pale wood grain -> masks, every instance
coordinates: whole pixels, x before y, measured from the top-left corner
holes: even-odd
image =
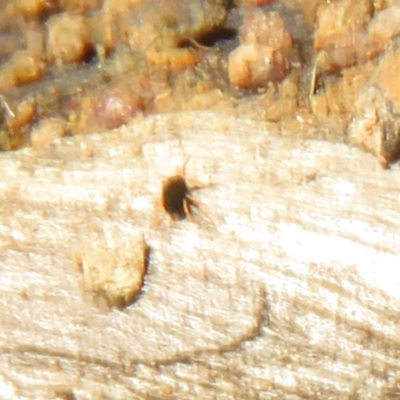
[[[400,173],[398,166],[382,171],[373,156],[340,143],[293,138],[276,125],[209,112],[150,117],[111,133],[62,140],[41,150],[28,149],[1,155],[0,274],[0,398],[58,398],[74,395],[76,399],[387,399],[400,394],[400,275],[399,271]],[[87,301],[82,288],[82,277],[72,258],[75,251],[94,232],[110,232],[115,235],[143,234],[151,250],[145,285],[138,300],[124,311],[103,312]],[[156,207],[163,179],[177,172],[188,158],[186,179],[213,184],[195,193],[203,206],[193,221],[171,222]]]

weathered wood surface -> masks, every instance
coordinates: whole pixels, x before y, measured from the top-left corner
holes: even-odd
[[[1,155],[0,274],[0,398],[153,399],[385,399],[400,397],[400,232],[400,167],[382,171],[373,156],[340,143],[285,137],[275,126],[199,111],[178,120],[176,115],[155,116],[108,134],[65,139],[43,150],[28,149]],[[145,285],[139,299],[125,310],[101,311],[87,301],[82,289],[82,277],[72,258],[74,253],[93,231],[124,235],[142,232],[151,250]],[[214,184],[195,193],[203,206],[194,221],[170,222],[165,216],[160,220],[156,204],[163,178],[175,174],[187,159],[186,179]]]

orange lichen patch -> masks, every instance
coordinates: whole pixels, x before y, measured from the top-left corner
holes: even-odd
[[[397,47],[394,47],[392,51],[388,52],[386,56],[382,58],[382,59],[374,76],[374,80],[375,84],[384,95],[386,97],[392,102],[395,107],[396,111],[400,111],[400,81],[398,78],[400,75],[400,50],[397,44]]]
[[[363,65],[345,69],[342,73],[341,79],[337,79],[334,77],[329,77],[324,81],[325,91],[325,95],[327,102],[329,113],[342,113],[340,114],[350,113],[353,109],[356,100],[360,92],[373,72],[374,64],[371,62]]]
[[[222,91],[218,89],[208,90],[195,94],[189,99],[187,103],[182,105],[181,109],[184,110],[202,109],[211,108],[217,104],[224,99],[224,95]]]
[[[72,13],[81,14],[97,7],[100,5],[100,0],[11,0],[4,9],[5,17],[13,19],[20,17],[22,15],[25,19],[30,20],[44,18],[42,17],[59,11],[67,11]]]
[[[378,160],[382,167],[387,168],[389,164],[397,159],[400,153],[400,125],[398,119],[392,115],[387,109],[390,105],[381,92],[372,87],[367,87],[361,94],[355,106],[355,110],[353,118],[348,129],[348,134],[352,143],[356,144],[377,155]]]
[[[16,53],[12,56],[11,62],[14,73],[14,79],[17,85],[18,84],[26,83],[38,80],[42,76],[43,72],[43,65],[40,60],[33,55],[28,51],[21,50]]]
[[[9,63],[4,65],[3,65],[1,69],[0,70],[0,91],[5,91],[14,87],[16,84],[15,78],[14,71],[11,64]]]
[[[207,97],[206,92],[220,87],[214,78],[223,76],[221,72],[208,61],[203,64],[215,73],[194,68],[210,54],[222,54],[220,48],[210,50],[200,43],[203,37],[213,33],[223,25],[228,11],[228,0],[198,0],[183,3],[178,0],[124,0],[116,2],[109,0],[9,0],[0,8],[0,90],[12,105],[25,100],[31,91],[35,92],[37,119],[50,117],[67,121],[72,132],[90,132],[114,128],[125,123],[139,112],[149,113],[176,110],[189,104],[187,100],[193,99],[194,107],[201,107]],[[211,82],[205,90],[199,89],[203,82]],[[183,70],[191,70],[188,76],[180,76]],[[121,77],[122,84],[115,83],[117,77]],[[32,82],[38,82],[34,85],[27,86]],[[25,140],[30,137],[24,133]],[[179,91],[185,85],[185,91]]]
[[[385,9],[376,11],[374,16],[370,20],[370,7],[364,2],[352,2],[348,0],[342,0],[321,8],[314,44],[315,49],[319,51],[315,58],[314,71],[314,76],[312,80],[310,94],[314,93],[318,78],[326,74],[369,62],[377,57],[385,51],[390,51],[390,42],[400,34],[400,8],[398,4],[394,4]],[[337,21],[333,20],[335,16],[339,17]],[[347,110],[352,111],[352,105]],[[325,19],[329,19],[325,26]],[[357,18],[360,13],[363,17]]]
[[[7,128],[6,130],[8,135],[9,147],[10,149],[14,149],[20,147],[29,135],[30,125],[36,115],[35,104],[33,100],[29,99],[22,101],[16,106],[12,108],[13,115],[7,118]]]
[[[28,99],[21,102],[16,107],[12,109],[14,116],[8,120],[8,124],[12,130],[16,130],[32,120],[35,116],[35,105],[33,100]]]
[[[329,113],[328,101],[325,95],[321,95],[317,94],[310,97],[309,105],[312,112],[317,118],[320,121],[325,121],[325,120]]]
[[[142,287],[146,270],[146,257],[147,249],[142,234],[130,235],[127,237],[122,237],[122,232],[108,235],[100,234],[94,234],[85,240],[83,244],[79,255],[74,254],[75,262],[79,260],[83,276],[84,290],[94,304],[101,307],[103,306],[114,307],[122,309],[130,305],[135,298],[139,293]]]
[[[23,141],[25,140],[28,135],[31,121],[32,121],[35,115],[34,101],[28,99],[21,102],[17,105],[8,103],[6,99],[2,96],[0,96],[0,150],[10,150],[21,146]]]
[[[13,19],[21,15],[28,19],[31,19],[40,17],[46,12],[55,9],[57,4],[57,0],[18,0],[9,2],[5,10],[6,17]]]
[[[288,52],[292,47],[292,39],[285,26],[285,24],[281,16],[276,12],[270,12],[266,13],[260,10],[252,10],[246,13],[239,31],[239,37],[242,43],[257,43],[257,44],[269,47],[275,50],[279,50],[283,52]]]
[[[389,41],[400,34],[400,9],[397,4],[376,12],[372,19],[373,5],[367,0],[354,2],[350,0],[341,0],[329,4],[320,8],[314,40],[314,47],[319,53],[316,58],[316,67],[319,72],[330,72],[365,62],[376,57],[385,50]]]
[[[102,0],[57,0],[60,8],[61,9],[71,13],[82,14],[93,9],[95,9],[100,6]]]
[[[296,73],[292,72],[280,85],[277,85],[276,91],[274,94],[273,99],[268,102],[262,100],[260,104],[265,104],[265,118],[269,121],[274,122],[279,121],[290,115],[294,115],[298,107],[299,100],[298,77]]]
[[[113,0],[104,0],[101,8],[97,9],[88,16],[88,22],[92,40],[96,45],[97,49],[106,54],[111,50],[115,50],[122,41],[126,41],[126,35],[122,34],[124,29],[122,28],[125,17],[130,11],[141,3],[141,0],[120,0],[117,2]]]
[[[27,50],[31,56],[36,59],[41,61],[45,59],[45,30],[40,26],[36,24],[27,24],[25,35],[26,39],[26,44]],[[42,68],[44,70],[44,62]]]
[[[173,48],[162,51],[149,50],[145,53],[149,61],[150,62],[160,66],[168,66],[174,69],[182,69],[193,66],[197,63],[197,57],[195,52],[191,49],[176,49]]]
[[[314,38],[314,48],[318,51],[323,49],[327,49],[334,45],[343,38],[351,35],[365,27],[371,18],[372,12],[372,6],[370,0],[362,0],[358,1],[348,0],[337,0],[339,1],[330,2],[325,5],[320,7],[318,11],[317,21],[317,25]]]
[[[397,6],[392,6],[381,11],[377,12],[370,22],[368,26],[368,33],[370,37],[370,40],[379,43],[381,43],[381,47],[387,44],[389,40],[399,35],[400,33],[400,8],[397,4]]]
[[[179,65],[195,62],[195,58],[186,51],[183,56],[169,55],[168,50],[176,49],[191,40],[200,38],[223,25],[227,14],[227,0],[211,0],[188,2],[181,2],[157,0],[149,0],[129,9],[119,25],[120,34],[134,51],[143,51],[151,61],[160,64],[172,64],[176,59]],[[157,52],[161,52],[160,56],[156,56]]]
[[[69,122],[74,125],[74,129],[75,133],[87,133],[99,129],[99,125],[96,120],[95,109],[96,104],[96,100],[94,96],[87,96],[79,100],[74,107],[74,111],[70,113],[69,118]]]
[[[253,89],[266,86],[269,81],[279,81],[283,79],[289,70],[289,63],[286,57],[280,51],[276,51],[269,47],[259,45],[255,43],[240,46],[229,54],[229,79],[232,84],[240,88]]]
[[[400,50],[398,45],[391,49],[381,60],[372,78],[359,93],[355,106],[352,120],[349,125],[348,130],[348,134],[352,142],[362,146],[369,151],[377,155],[379,161],[382,166],[386,167],[400,156],[400,120],[398,116],[400,113],[400,84],[397,77],[400,75]]]
[[[263,6],[271,4],[274,0],[241,0],[240,2],[240,6],[244,7],[259,6]]]
[[[50,143],[55,139],[63,136],[67,133],[68,129],[67,122],[61,119],[51,118],[45,118],[47,119],[42,119],[39,123],[31,132],[30,138],[32,146],[36,147],[40,147],[46,145]]]
[[[90,39],[85,18],[81,15],[76,15],[64,13],[49,18],[47,25],[48,32],[46,45],[47,59],[50,62],[55,62],[60,65],[79,61],[83,60],[86,56],[87,52],[91,45],[91,39]]]
[[[81,0],[7,0],[0,8],[0,91],[16,115],[12,118],[3,112],[0,133],[12,146],[0,146],[4,149],[27,143],[39,133],[47,141],[40,124],[42,118],[48,124],[49,118],[65,122],[72,134],[95,132],[115,128],[141,115],[204,108],[214,108],[280,122],[294,117],[300,108],[309,106],[310,118],[321,121],[326,117],[347,121],[352,111],[357,94],[372,70],[362,67],[381,53],[390,51],[391,42],[400,32],[400,8],[394,0],[337,0],[329,2],[322,0],[274,2],[270,0],[196,0],[183,2],[179,0]],[[30,111],[25,99],[35,98],[34,106]],[[34,119],[37,125],[31,137],[28,133]]]
[[[330,49],[321,51],[315,58],[315,67],[318,73],[328,73],[337,71],[346,68],[351,67],[359,63],[364,63],[377,56],[383,51],[382,44],[372,40],[365,31],[361,31],[349,36],[340,38]]]
[[[391,162],[396,160],[400,153],[400,120],[398,116],[400,113],[400,84],[397,78],[400,73],[400,51],[398,46],[392,48],[382,59],[372,76],[363,89],[361,90],[355,103],[353,116],[348,128],[348,134],[352,142],[361,146],[377,155],[382,166],[386,167]]]
[[[302,1],[299,5],[299,2],[295,2],[295,4],[294,8],[300,7],[298,8],[300,8],[306,22],[311,25],[315,25],[314,24],[316,20],[318,11],[320,7],[321,6],[326,4],[326,0],[310,0],[306,1]]]
[[[43,74],[43,65],[40,60],[28,51],[24,50],[21,50],[16,52],[0,70],[0,89],[6,90],[18,85],[31,82],[41,78]]]
[[[120,0],[116,3],[115,0],[103,0],[102,13],[103,11],[104,16],[110,19],[114,18],[118,18],[123,15],[127,13],[131,8],[136,6],[142,3],[142,0]]]
[[[271,81],[280,81],[286,76],[290,69],[289,54],[292,47],[292,40],[281,17],[276,12],[266,13],[256,10],[246,13],[239,35],[242,44],[229,54],[228,69],[229,79],[232,84],[240,88],[251,89],[255,89],[264,87]]]
[[[5,59],[11,56],[14,52],[18,51],[21,47],[21,41],[20,37],[9,32],[3,32],[0,32],[0,39],[1,43],[0,50],[0,58]],[[1,18],[0,20],[0,25],[1,23]],[[0,14],[1,16],[1,11]]]
[[[387,8],[395,4],[396,4],[397,0],[372,0],[372,3],[375,11],[379,11],[383,9]]]

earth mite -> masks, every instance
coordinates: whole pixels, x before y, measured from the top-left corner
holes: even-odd
[[[191,206],[198,206],[198,202],[190,195],[191,190],[189,188],[184,178],[180,174],[169,178],[163,183],[162,190],[162,204],[164,209],[174,221],[179,221],[191,216]],[[195,190],[196,188],[191,189]]]
[[[213,184],[205,184],[191,180],[191,184],[190,187],[185,178],[186,174],[186,168],[189,158],[185,162],[181,169],[181,173],[171,176],[163,181],[161,197],[161,204],[163,208],[169,215],[173,221],[179,221],[187,218],[190,220],[193,214],[193,207],[200,208],[200,202],[192,196],[192,192],[209,186]]]

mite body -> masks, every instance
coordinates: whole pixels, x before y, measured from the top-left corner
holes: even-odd
[[[163,183],[162,192],[162,204],[164,209],[170,216],[173,220],[178,221],[191,217],[191,206],[198,206],[198,202],[190,195],[191,191],[188,186],[184,178],[180,174],[169,178]],[[197,190],[195,188],[191,190]]]

